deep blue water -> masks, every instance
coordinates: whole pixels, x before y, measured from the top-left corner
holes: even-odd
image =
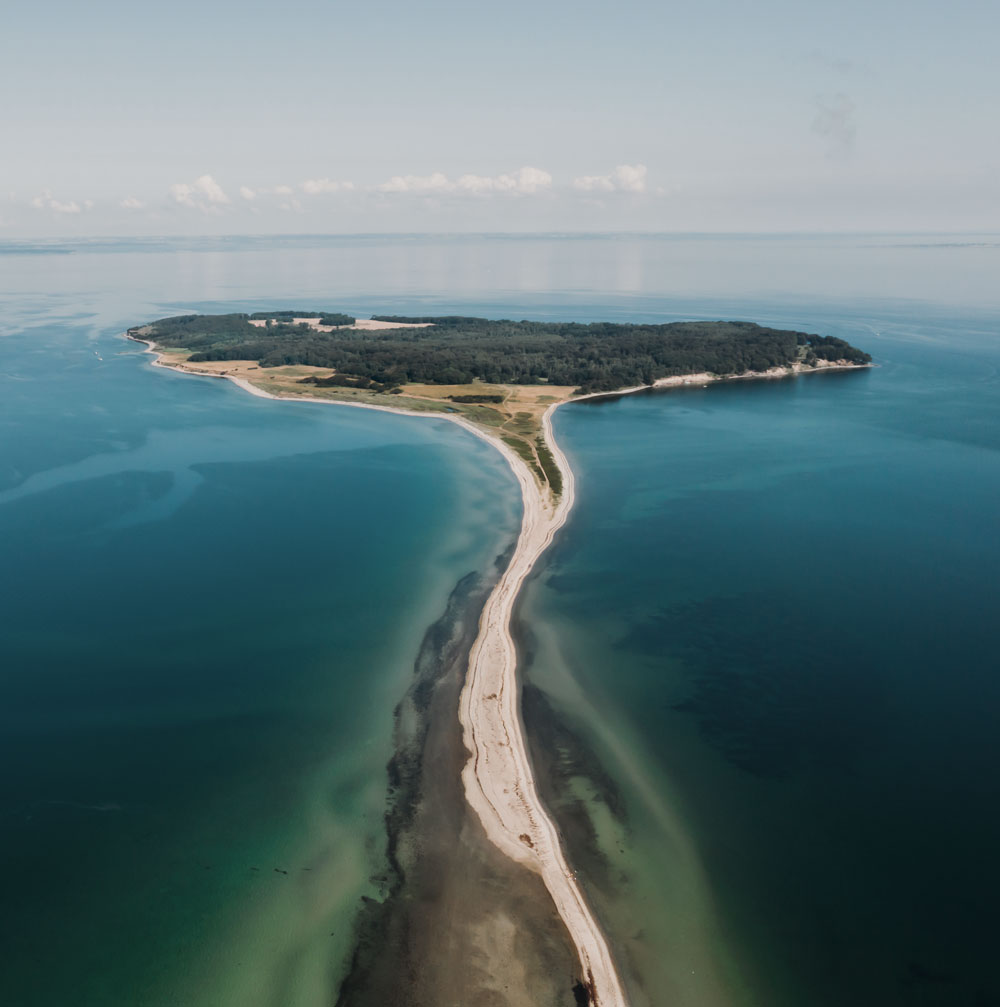
[[[995,513],[1000,493],[1000,324],[989,318],[930,321],[915,312],[868,317],[865,328],[852,318],[798,319],[870,349],[880,364],[872,371],[651,393],[567,407],[555,423],[578,473],[579,504],[524,612],[526,624],[551,627],[532,676],[566,695],[566,708],[595,740],[608,721],[625,725],[643,772],[633,774],[606,744],[612,774],[624,777],[635,846],[654,846],[658,825],[646,823],[640,781],[651,779],[682,811],[705,878],[705,910],[722,948],[712,960],[732,998],[754,1004],[1000,1004],[1000,982],[994,966],[995,907],[1000,888],[1000,754],[998,745],[1000,537]],[[634,898],[619,909],[637,930],[635,902],[655,890],[649,919],[669,917],[676,880],[666,846],[658,859],[617,854]],[[668,925],[635,938],[633,952],[643,961],[672,936]],[[584,705],[558,679],[566,666],[592,698]],[[690,987],[671,1002],[702,1003],[707,990]],[[773,321],[793,319],[774,308]]]
[[[746,318],[845,337],[876,355],[874,371],[643,395],[561,409],[555,427],[578,473],[578,507],[521,611],[537,643],[530,675],[598,756],[619,793],[623,822],[587,799],[615,883],[594,895],[630,971],[645,980],[651,1004],[1000,1004],[992,963],[998,878],[996,617],[1000,327],[996,241],[915,237],[409,238],[65,242],[54,255],[10,247],[0,266],[0,717],[3,898],[0,1000],[14,1004],[323,1004],[349,944],[350,916],[378,866],[390,724],[423,632],[460,576],[489,562],[517,526],[516,488],[499,459],[477,441],[440,422],[255,399],[226,384],[158,372],[117,334],[134,322],[187,309],[251,310],[271,305],[582,319]]]

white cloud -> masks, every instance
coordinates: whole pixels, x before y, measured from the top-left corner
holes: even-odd
[[[474,193],[483,193],[495,191],[497,179],[485,176],[479,176],[471,174],[465,174],[458,179],[457,186],[461,190]]]
[[[647,169],[645,165],[618,165],[610,174],[595,176],[584,176],[574,179],[573,185],[577,190],[585,192],[617,192],[644,193],[646,189],[646,181]]]
[[[480,194],[496,192],[522,194],[533,194],[551,187],[552,177],[550,173],[526,165],[514,174],[503,174],[491,177],[468,174],[462,176],[458,179],[457,188],[463,191]]]
[[[348,181],[338,181],[327,178],[311,179],[301,182],[301,189],[309,196],[346,191],[350,191],[354,189],[353,183]]]
[[[527,166],[512,174],[503,174],[496,176],[462,175],[455,181],[439,171],[427,176],[406,175],[393,177],[388,181],[376,187],[378,191],[389,193],[437,194],[455,192],[470,194],[481,194],[504,193],[525,195],[537,193],[552,187],[552,175],[545,171]]]
[[[231,200],[211,175],[206,174],[196,179],[194,183],[175,183],[169,187],[169,193],[172,199],[180,205],[201,210],[208,213],[218,213],[220,204],[228,204]]]
[[[249,202],[256,201],[259,197],[272,196],[280,197],[283,201],[280,205],[283,210],[293,206],[297,207],[298,201],[288,197],[294,197],[296,191],[292,186],[281,184],[270,187],[264,187],[254,188],[244,185],[239,188],[239,193],[243,200]]]
[[[31,199],[29,204],[36,209],[48,209],[56,213],[74,215],[81,214],[84,209],[88,210],[94,207],[93,200],[85,200],[83,206],[75,201],[66,202],[55,199],[50,190],[43,190],[42,194]]]
[[[146,204],[142,201],[130,195],[120,201],[119,206],[122,208],[130,210],[139,210],[144,208]]]
[[[403,176],[394,176],[387,182],[377,187],[378,191],[390,193],[411,193],[424,194],[454,191],[455,185],[444,173],[436,172],[428,176],[407,175]]]
[[[541,190],[550,188],[552,184],[552,178],[551,174],[543,170],[527,166],[521,168],[516,175],[516,191],[525,194],[533,194]]]

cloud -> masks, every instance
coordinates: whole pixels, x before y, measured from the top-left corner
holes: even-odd
[[[58,214],[75,215],[81,214],[85,210],[93,209],[94,204],[93,200],[85,200],[82,207],[77,201],[64,202],[54,198],[50,190],[45,189],[42,194],[31,199],[29,204],[36,209],[48,209]]]
[[[857,129],[854,120],[855,104],[846,94],[838,93],[836,95],[817,98],[815,102],[816,110],[811,129],[828,140],[828,155],[833,156],[847,156],[853,148]]]
[[[273,196],[280,197],[283,201],[280,205],[283,210],[290,207],[299,208],[299,202],[293,198],[296,190],[292,186],[281,184],[270,187],[264,187],[254,188],[244,185],[239,188],[239,193],[244,201],[253,202],[260,197]]]
[[[573,182],[573,188],[583,192],[598,192],[611,193],[616,192],[645,193],[647,185],[646,181],[647,169],[645,165],[624,165],[619,165],[611,172],[605,175],[577,177]]]
[[[327,178],[305,180],[301,184],[302,191],[311,196],[346,191],[350,191],[354,189],[353,183],[348,181],[338,181]]]
[[[503,174],[493,177],[468,174],[461,176],[456,183],[458,190],[473,193],[491,193],[496,192],[529,195],[550,188],[552,184],[552,177],[550,173],[526,165],[514,174]]]
[[[402,176],[394,176],[388,181],[377,187],[378,191],[389,193],[413,193],[422,194],[448,192],[454,190],[455,184],[439,171],[427,176],[406,175]]]
[[[205,174],[196,179],[194,183],[175,183],[169,187],[169,194],[174,201],[180,205],[200,210],[207,213],[218,213],[220,205],[231,203],[228,196],[211,175]]]
[[[130,195],[120,201],[119,206],[122,208],[129,210],[139,210],[144,208],[146,204],[142,201]]]
[[[519,195],[535,194],[552,187],[551,173],[526,165],[514,173],[495,176],[484,176],[465,174],[454,180],[439,171],[427,176],[406,175],[394,176],[388,181],[376,187],[377,191],[388,193],[406,193],[428,195],[448,193],[481,194],[503,193]]]

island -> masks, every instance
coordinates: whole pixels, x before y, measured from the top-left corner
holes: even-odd
[[[659,324],[572,323],[498,320],[460,316],[421,317],[378,315],[362,321],[343,313],[284,310],[251,314],[181,315],[129,329],[128,336],[154,344],[163,364],[196,373],[227,377],[280,397],[318,399],[441,414],[465,420],[515,451],[532,471],[538,483],[560,494],[562,477],[543,430],[542,417],[550,407],[574,398],[636,389],[752,377],[777,377],[820,370],[871,365],[871,356],[839,338],[771,328],[744,321],[682,322]]]
[[[835,337],[771,328],[744,321],[699,321],[658,324],[575,323],[496,320],[459,316],[374,316],[363,320],[341,312],[284,310],[250,314],[188,315],[165,318],[129,329],[126,336],[147,344],[158,365],[189,373],[229,379],[253,394],[274,398],[333,403],[444,418],[459,424],[500,451],[519,482],[523,504],[522,524],[514,552],[484,604],[459,701],[458,715],[466,754],[462,775],[465,796],[491,842],[508,857],[540,876],[569,935],[580,966],[573,992],[578,1004],[625,1007],[628,995],[609,943],[566,856],[556,824],[540,798],[522,730],[516,652],[511,633],[512,614],[521,585],[566,520],[574,501],[574,475],[551,430],[553,411],[569,401],[657,388],[751,378],[769,378],[872,366],[870,355]]]

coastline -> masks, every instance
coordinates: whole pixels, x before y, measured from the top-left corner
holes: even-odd
[[[588,1002],[596,1007],[626,1007],[627,1001],[604,934],[567,862],[555,824],[539,798],[521,724],[516,652],[510,619],[522,584],[568,517],[574,501],[573,471],[552,433],[552,413],[563,403],[553,403],[542,417],[543,433],[563,478],[563,492],[555,506],[550,506],[529,467],[507,444],[459,416],[436,412],[433,417],[451,421],[493,446],[505,457],[520,485],[525,513],[513,558],[482,607],[478,634],[470,652],[468,674],[459,701],[459,719],[469,757],[461,773],[466,797],[491,843],[513,860],[541,875],[580,959],[582,985]],[[349,406],[427,418],[427,413],[357,402],[339,402],[307,395],[285,400],[232,375],[201,375],[226,379],[258,398]],[[184,374],[198,374],[165,365],[154,341],[131,335],[154,355],[153,365]]]
[[[800,363],[784,366],[777,366],[765,371],[748,371],[741,374],[727,375],[720,375],[704,372],[667,377],[655,380],[652,384],[633,386],[612,391],[593,392],[577,396],[568,401],[576,402],[598,398],[611,398],[640,392],[681,387],[703,387],[710,384],[733,381],[748,380],[774,380],[820,373],[872,369],[878,365],[871,363],[856,364],[843,361],[830,362],[820,361],[814,366],[808,366]]]
[[[511,632],[512,611],[522,584],[566,520],[575,500],[574,475],[552,432],[551,416],[561,403],[553,403],[542,416],[543,434],[563,478],[563,492],[558,502],[549,506],[527,466],[509,450],[504,453],[520,484],[525,513],[514,556],[483,608],[479,635],[470,654],[468,677],[461,696],[459,713],[470,758],[462,772],[467,798],[482,822],[490,839],[513,859],[540,873],[579,954],[584,988],[590,1004],[624,1007],[628,1001],[606,938],[565,857],[558,830],[539,797],[521,725],[516,651]]]
[[[513,553],[513,539],[491,565],[465,575],[457,584],[441,617],[428,627],[415,663],[410,686],[394,712],[394,753],[387,766],[389,789],[385,815],[386,850],[385,897],[365,901],[357,913],[352,940],[354,950],[333,1002],[338,1007],[383,1007],[387,1005],[490,1004],[496,1007],[564,1007],[580,972],[576,951],[540,876],[507,857],[488,837],[465,795],[461,773],[468,757],[456,712],[483,606]]]
[[[511,631],[511,617],[522,584],[567,519],[575,500],[574,474],[552,431],[552,415],[563,402],[554,402],[542,414],[542,434],[562,478],[562,494],[555,500],[539,485],[526,462],[500,439],[463,417],[441,412],[430,415],[454,422],[497,449],[506,460],[520,485],[524,514],[513,556],[487,599],[480,616],[479,631],[469,655],[468,672],[458,701],[463,740],[469,755],[461,773],[465,795],[491,843],[513,861],[527,867],[541,877],[579,957],[581,977],[575,993],[586,998],[583,1002],[604,1007],[626,1007],[627,997],[606,938],[567,861],[557,827],[539,796],[522,728],[516,651]],[[657,388],[707,384],[723,380],[787,377],[802,373],[872,366],[835,363],[816,368],[799,365],[724,377],[703,373],[665,378],[648,385],[578,396],[568,401],[617,396]],[[145,344],[155,366],[201,376],[226,378],[249,393],[262,398],[339,404],[427,418],[428,413],[396,407],[307,396],[286,397],[272,394],[235,375],[195,371],[166,364],[154,341],[128,334],[128,338]]]
[[[505,458],[521,488],[524,515],[513,557],[486,602],[471,652],[467,679],[460,696],[459,715],[465,744],[470,754],[462,773],[466,796],[491,842],[513,860],[540,874],[579,956],[585,1002],[598,1007],[627,1007],[627,998],[606,939],[564,855],[557,827],[538,796],[521,726],[515,648],[510,628],[512,610],[522,583],[565,522],[574,502],[574,477],[567,460],[552,434],[551,415],[561,403],[552,403],[542,416],[543,433],[564,481],[559,502],[549,505],[526,463],[508,446],[462,417],[437,412],[434,417],[454,422],[497,449]],[[286,400],[233,375],[201,374],[228,379],[254,396],[284,401],[302,401],[352,406],[427,418],[427,414],[401,408],[304,396]],[[179,373],[198,374],[164,364],[154,341],[129,335],[132,340],[145,344],[156,365]]]

